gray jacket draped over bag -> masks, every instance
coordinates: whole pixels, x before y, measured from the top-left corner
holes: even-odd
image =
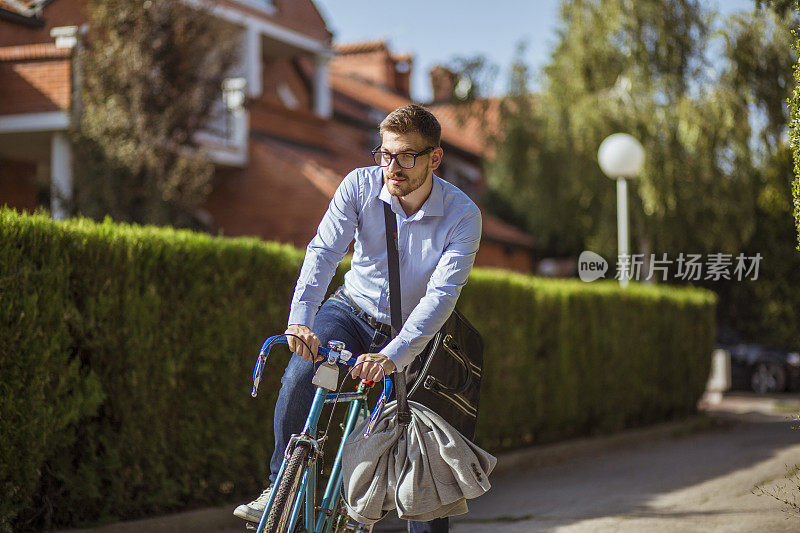
[[[491,488],[488,478],[496,463],[496,458],[469,441],[432,410],[417,402],[407,401],[413,414],[411,424],[404,430],[397,422],[397,402],[388,403],[369,437],[362,436],[367,420],[354,430],[344,444],[342,471],[343,475],[342,492],[350,517],[361,523],[370,524],[380,520],[389,510],[396,509],[399,517],[406,520],[427,521],[442,517],[463,514],[468,510],[466,500],[482,495]]]

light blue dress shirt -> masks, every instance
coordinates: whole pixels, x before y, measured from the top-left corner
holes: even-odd
[[[381,351],[401,370],[420,353],[450,315],[471,270],[479,245],[481,233],[481,213],[473,201],[454,185],[434,175],[431,193],[420,209],[411,216],[406,216],[397,197],[392,197],[383,182],[382,168],[376,166],[355,169],[346,176],[338,188],[319,226],[317,234],[308,245],[303,265],[294,292],[288,324],[301,324],[313,328],[314,319],[337,266],[341,261],[355,237],[354,253],[350,270],[345,274],[345,288],[356,304],[379,321],[390,325],[388,265],[383,204],[388,202],[397,216],[403,328]]]

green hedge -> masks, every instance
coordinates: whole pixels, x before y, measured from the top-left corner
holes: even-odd
[[[494,270],[477,269],[462,293],[459,306],[485,338],[485,377],[482,388],[479,428],[481,444],[495,450],[583,435],[599,434],[676,418],[695,412],[697,402],[704,390],[710,367],[710,355],[713,348],[715,295],[709,291],[665,286],[631,284],[623,292],[615,281],[586,283],[576,280],[549,280]]]
[[[135,517],[224,501],[254,493],[264,478],[272,441],[271,413],[287,351],[278,356],[263,380],[258,402],[248,397],[252,364],[263,337],[283,329],[293,286],[302,261],[302,251],[252,239],[227,239],[180,231],[75,220],[56,224],[43,215],[25,216],[0,209],[0,297],[3,321],[0,327],[0,530],[12,524],[18,529],[76,525],[100,520]],[[478,442],[494,451],[567,437],[603,432],[677,417],[693,411],[706,379],[713,336],[714,296],[701,290],[633,286],[623,293],[612,283],[557,282],[496,271],[474,271],[459,305],[486,337],[486,368]]]

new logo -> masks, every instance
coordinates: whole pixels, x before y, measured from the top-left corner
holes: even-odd
[[[579,255],[578,266],[578,273],[581,280],[585,282],[591,282],[604,277],[608,269],[608,263],[603,257],[591,251],[584,251]]]

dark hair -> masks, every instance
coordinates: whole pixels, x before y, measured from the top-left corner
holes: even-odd
[[[438,147],[441,139],[441,125],[434,115],[429,111],[423,107],[415,104],[409,104],[393,111],[380,123],[379,130],[381,136],[386,132],[390,132],[400,134],[413,133],[417,133],[427,142],[432,146]]]

